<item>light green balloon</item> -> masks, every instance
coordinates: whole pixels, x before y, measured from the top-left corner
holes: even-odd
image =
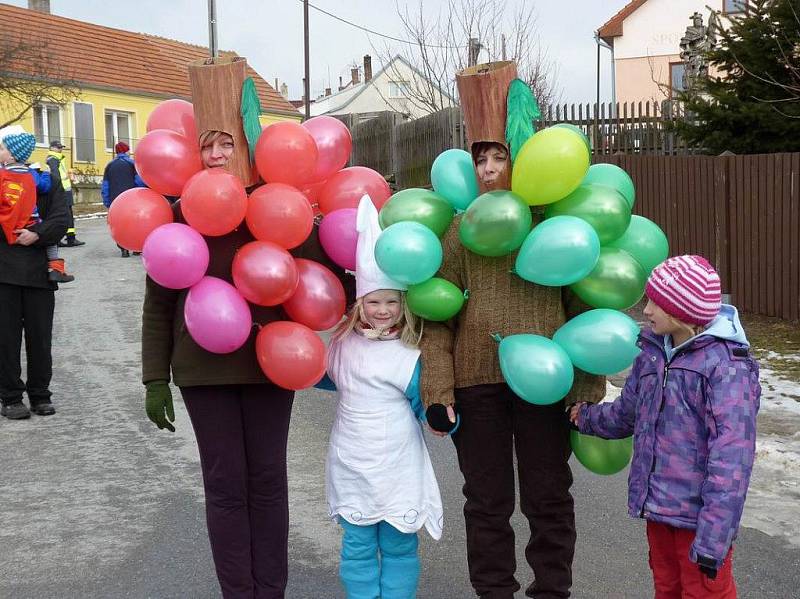
[[[528,402],[539,405],[547,405],[555,403],[564,398],[571,388],[574,380],[574,370],[567,354],[561,347],[546,337],[530,334],[510,335],[502,339],[498,348],[501,371],[506,381],[516,395]]]
[[[632,255],[621,249],[603,247],[600,252],[600,256],[594,270],[585,278],[570,287],[582,301],[593,307],[620,310],[625,310],[633,306],[642,298],[647,278],[647,274],[642,266]]]
[[[583,185],[594,184],[605,185],[613,188],[620,192],[629,204],[629,208],[632,208],[635,202],[635,190],[633,181],[627,172],[617,165],[604,163],[599,163],[591,166],[581,184]]]
[[[535,133],[522,147],[513,165],[512,178],[512,190],[530,205],[543,205],[555,202],[565,197],[575,190],[587,174],[590,162],[589,152],[583,140],[572,131],[562,127],[551,127]]]
[[[635,321],[623,312],[607,309],[594,309],[575,316],[559,328],[553,336],[553,340],[565,350],[576,367],[591,374],[608,375],[619,373],[630,366],[641,349],[636,345],[639,333],[639,327]]]
[[[622,236],[629,226],[631,218],[631,211],[624,197],[615,189],[601,185],[589,185],[581,184],[577,189],[564,199],[548,206],[545,211],[546,218],[562,215],[574,216],[582,219],[589,223],[597,232],[601,245],[606,245]]]
[[[438,237],[442,237],[447,230],[454,216],[455,211],[447,200],[435,192],[426,189],[410,188],[396,193],[390,197],[380,210],[379,217],[380,227],[384,229],[397,222],[408,221],[418,222],[430,228]]]
[[[648,276],[655,266],[666,260],[669,254],[669,246],[667,238],[662,229],[652,221],[641,216],[633,215],[630,224],[624,234],[619,238],[607,245],[613,247],[625,250],[633,256],[644,268]]]
[[[459,236],[463,245],[475,253],[485,256],[494,257],[506,255],[520,247],[531,229],[532,217],[530,208],[514,193],[507,191],[492,191],[484,194],[475,199],[463,215],[459,228]]]
[[[573,429],[570,433],[570,439],[573,452],[580,463],[590,471],[600,475],[611,475],[622,471],[630,462],[633,451],[633,444],[632,437],[620,439],[604,439],[590,435],[581,434]]]
[[[410,309],[414,314],[431,321],[445,321],[456,315],[461,309],[465,300],[465,295],[456,285],[442,278],[434,277],[420,284],[410,286],[407,291],[406,300]]]
[[[581,128],[571,123],[559,123],[552,126],[554,127],[558,127],[573,131],[574,132],[581,136],[590,154],[592,149],[590,141],[588,137]]]

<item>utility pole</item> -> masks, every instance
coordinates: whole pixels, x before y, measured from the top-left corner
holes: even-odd
[[[501,34],[502,56],[502,60],[505,61],[507,60],[506,38],[506,37],[505,33]]]
[[[209,49],[211,58],[215,60],[219,55],[218,48],[217,29],[217,25],[215,4],[215,0],[208,0],[209,38]]]
[[[305,73],[304,82],[305,112],[305,118],[306,120],[310,118],[310,73],[309,50],[309,5],[308,0],[304,0],[304,75]]]
[[[470,37],[468,43],[468,66],[473,66],[477,65],[479,52],[482,46],[478,38]]]

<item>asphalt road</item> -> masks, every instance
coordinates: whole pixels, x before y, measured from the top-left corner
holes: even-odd
[[[21,421],[0,420],[0,598],[219,598],[205,527],[199,462],[190,422],[176,392],[177,433],[160,432],[145,418],[139,372],[139,336],[143,275],[140,258],[123,259],[108,236],[104,219],[78,222],[79,235],[88,245],[61,251],[77,280],[57,292],[53,388],[58,415]],[[291,525],[289,598],[343,598],[337,577],[339,530],[328,520],[324,494],[324,456],[333,413],[331,395],[310,390],[297,395],[292,419],[289,468]],[[601,478],[574,464],[578,536],[573,593],[576,598],[644,598],[652,595],[643,522],[626,517],[626,473]],[[445,534],[437,544],[423,533],[421,546],[423,570],[419,598],[459,599],[473,596],[467,577],[460,475],[450,441],[427,438],[445,505]],[[735,570],[741,598],[800,598],[800,549],[753,529],[742,529],[736,549]],[[527,539],[522,519],[516,515],[518,576],[524,588],[533,578],[522,553]]]

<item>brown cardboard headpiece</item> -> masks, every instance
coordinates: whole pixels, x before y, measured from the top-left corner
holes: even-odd
[[[246,188],[259,181],[255,165],[251,163],[248,143],[244,132],[241,113],[242,93],[243,84],[247,76],[246,58],[235,56],[197,61],[188,65],[192,91],[192,100],[198,137],[209,131],[221,131],[231,135],[234,141],[234,152],[225,169],[240,178]]]

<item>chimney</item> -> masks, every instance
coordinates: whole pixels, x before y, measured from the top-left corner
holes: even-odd
[[[330,87],[326,87],[325,90],[325,95],[326,97],[332,95],[332,90]]]
[[[50,5],[50,0],[28,0],[28,9],[47,14],[51,14]]]
[[[359,68],[355,66],[351,68],[351,81],[353,85],[356,85],[360,83]]]
[[[342,91],[344,88],[342,78],[340,75],[339,80],[339,91]]]
[[[372,80],[372,71],[371,56],[366,54],[363,58],[364,74],[364,79],[365,83],[366,83]]]
[[[288,99],[289,95],[289,91],[288,86],[285,82],[281,84],[280,89],[280,93],[283,98],[284,96],[284,99]]]
[[[277,76],[274,81],[274,89],[277,91],[279,88],[279,82]]]

